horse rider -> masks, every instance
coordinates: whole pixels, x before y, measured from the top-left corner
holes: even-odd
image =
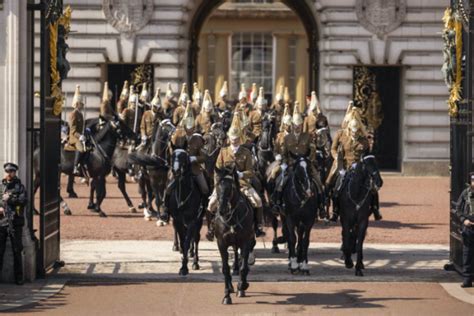
[[[176,108],[174,109],[173,113],[173,117],[172,121],[175,126],[176,126],[181,122],[184,116],[186,109],[187,103],[189,100],[189,96],[187,92],[187,84],[183,82],[181,92],[178,100],[178,104]]]
[[[192,173],[195,181],[204,199],[203,201],[207,201],[207,197],[209,194],[209,187],[203,171],[202,164],[204,164],[207,158],[204,152],[201,150],[204,145],[204,140],[202,136],[195,132],[195,123],[194,112],[191,101],[188,100],[185,112],[183,118],[178,127],[173,134],[171,138],[171,148],[186,150],[189,156],[189,159],[191,163]],[[174,179],[171,179],[165,191],[163,207],[163,215],[166,219],[169,203],[169,196],[174,185]]]
[[[87,167],[83,163],[84,156],[86,155],[86,138],[84,135],[84,130],[85,124],[84,117],[82,112],[84,105],[82,96],[80,92],[80,86],[76,85],[75,95],[73,96],[72,107],[75,109],[70,113],[68,122],[70,127],[69,132],[68,144],[75,149],[75,153],[74,166],[73,174],[77,176],[83,176],[83,169]]]
[[[155,130],[157,126],[163,118],[163,114],[164,113],[160,112],[161,107],[160,92],[160,88],[157,87],[155,95],[151,102],[151,109],[146,111],[143,116],[141,122],[140,128],[141,134],[141,147],[142,145],[147,153]]]
[[[463,281],[461,287],[466,288],[472,287],[473,272],[474,264],[474,211],[473,207],[474,199],[474,173],[470,173],[470,182],[468,186],[461,194],[456,204],[456,214],[459,219],[462,226],[463,256],[463,267],[462,271]]]
[[[9,162],[4,165],[5,176],[0,183],[0,275],[2,273],[4,253],[6,249],[7,239],[9,239],[12,246],[14,275],[16,285],[23,285],[24,281],[23,276],[23,265],[22,258],[23,246],[22,239],[23,227],[25,222],[24,209],[27,202],[27,196],[25,188],[21,181],[16,175],[18,168],[16,164]]]
[[[284,138],[283,145],[281,151],[281,158],[282,162],[280,167],[282,172],[277,183],[277,201],[280,202],[284,185],[286,184],[287,174],[287,170],[289,166],[292,167],[296,157],[305,157],[311,162],[315,160],[316,149],[311,137],[308,133],[303,132],[303,125],[304,121],[300,109],[300,104],[296,100],[293,112],[292,121],[292,130]],[[324,188],[315,169],[313,164],[309,164],[310,176],[316,187],[318,196],[318,202],[319,216],[324,219],[325,216],[324,201]]]
[[[203,96],[196,82],[194,82],[193,87],[193,92],[192,99],[193,99],[192,106],[195,114],[196,113],[200,113],[201,111],[201,107],[203,99]]]
[[[103,95],[102,100],[100,105],[99,116],[100,125],[106,124],[105,123],[105,122],[113,118],[115,114],[115,113],[112,107],[111,102],[113,96],[111,91],[108,86],[108,82],[104,83]]]
[[[335,165],[339,164],[339,168],[332,168],[330,175],[329,175],[326,183],[329,188],[334,187],[333,199],[334,203],[331,221],[337,222],[339,215],[338,202],[339,194],[343,184],[346,173],[358,163],[369,151],[369,144],[364,125],[357,109],[352,109],[349,116],[345,120],[347,124],[346,128],[338,131],[335,136],[331,149],[331,153],[335,161]],[[381,219],[381,215],[374,212],[374,216],[377,220]]]
[[[228,111],[232,111],[233,109],[232,105],[229,102],[227,98],[228,96],[228,86],[227,81],[224,81],[224,82],[221,89],[219,93],[219,99],[217,103],[215,105],[216,109],[220,112]]]
[[[317,131],[321,128],[328,127],[328,121],[326,117],[322,113],[321,107],[315,91],[311,91],[311,98],[308,107],[307,115],[305,118],[303,131],[310,134],[315,142],[316,141],[317,135]]]
[[[270,108],[273,112],[274,117],[275,115],[275,120],[276,126],[281,126],[281,122],[284,110],[286,105],[283,99],[284,90],[284,86],[280,85],[278,92],[277,94],[276,92],[274,103],[272,104]]]
[[[174,111],[177,106],[177,102],[176,102],[174,93],[171,86],[171,83],[167,82],[167,90],[162,105],[162,111],[164,118],[164,119],[168,119],[172,121]]]
[[[252,87],[251,92],[249,98],[250,96],[250,103],[253,105],[255,105],[255,103],[258,97],[257,85],[256,83],[252,83]]]
[[[240,116],[238,113],[234,113],[233,121],[228,133],[230,145],[221,149],[216,162],[216,168],[221,169],[226,168],[230,169],[235,168],[239,178],[239,182],[242,193],[246,196],[254,209],[255,221],[255,229],[256,237],[260,237],[265,235],[263,228],[263,206],[261,198],[256,191],[251,185],[251,180],[255,177],[253,158],[251,152],[242,145],[244,136],[240,120]],[[209,211],[211,214],[215,214],[217,209],[217,194],[215,188],[209,200]],[[208,239],[213,236],[212,230],[208,236]]]
[[[199,114],[196,118],[196,128],[199,133],[204,136],[211,131],[212,124],[216,123],[218,120],[218,118],[214,111],[214,106],[210,95],[209,90],[205,90],[202,106],[201,110]]]
[[[120,115],[127,106],[127,104],[129,97],[129,85],[128,81],[125,81],[121,92],[119,100],[117,101],[116,108],[116,112]]]
[[[263,87],[260,87],[258,96],[253,104],[253,109],[249,112],[248,116],[249,116],[250,129],[257,139],[260,137],[262,130],[262,121],[264,113],[267,111],[267,101],[264,96]]]
[[[129,128],[135,132],[134,130],[136,110],[136,106],[138,101],[138,96],[135,92],[134,87],[132,84],[130,87],[130,91],[129,95],[127,108],[122,111],[120,116],[124,122],[128,127]]]

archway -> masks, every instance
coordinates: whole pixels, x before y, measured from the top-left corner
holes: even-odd
[[[299,1],[281,0],[287,7],[294,11],[301,21],[305,29],[308,42],[308,71],[307,78],[308,82],[307,87],[310,90],[319,91],[319,83],[318,79],[319,69],[319,51],[318,46],[319,32],[318,21],[316,17],[314,4],[310,1],[306,0]],[[204,0],[196,5],[195,9],[191,11],[192,20],[188,26],[189,42],[187,70],[187,78],[188,86],[192,86],[192,83],[197,81],[198,71],[199,37],[206,20],[216,8],[223,4],[227,0]]]

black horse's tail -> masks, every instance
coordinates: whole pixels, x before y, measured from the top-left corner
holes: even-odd
[[[152,156],[150,155],[137,152],[133,152],[128,155],[128,163],[133,164],[137,164],[145,167],[166,168],[166,162],[161,158],[157,156]]]

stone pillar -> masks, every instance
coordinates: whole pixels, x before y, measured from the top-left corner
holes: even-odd
[[[295,57],[295,100],[299,101],[301,105],[306,105],[306,95],[311,93],[308,90],[308,83],[309,67],[308,58],[309,60],[308,51],[308,42],[306,34],[300,34],[296,36]]]
[[[202,92],[206,89],[209,89],[208,84],[208,34],[201,34],[199,39],[198,66],[198,78],[197,82],[199,87]]]
[[[215,79],[214,96],[214,100],[218,100],[220,90],[225,80],[230,84],[230,80],[229,76],[230,70],[230,65],[229,61],[230,57],[230,38],[231,33],[215,33]]]
[[[26,1],[5,0],[3,9],[0,14],[0,39],[3,44],[0,50],[0,95],[0,101],[2,105],[0,109],[0,167],[7,161],[16,162],[20,168],[18,175],[29,191],[28,187],[30,159],[28,147],[27,120],[28,99],[33,97],[29,90],[27,74],[27,70],[31,63],[27,51],[29,34],[27,25],[28,17]],[[28,224],[25,224],[23,231],[24,257],[23,263],[25,280],[32,281],[36,278],[36,247],[28,229]],[[13,259],[10,242],[8,242],[4,260],[4,264],[1,276],[1,280],[13,281]],[[1,175],[4,170],[0,170]]]
[[[274,64],[275,84],[275,96],[278,91],[280,85],[287,86],[289,82],[289,34],[283,33],[274,33],[274,55],[275,60]],[[290,90],[293,88],[289,86]],[[290,93],[294,93],[291,90]]]

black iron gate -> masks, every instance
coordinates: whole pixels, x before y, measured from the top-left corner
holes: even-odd
[[[463,24],[462,39],[463,44],[461,61],[462,67],[462,98],[457,104],[458,111],[456,115],[452,116],[450,122],[450,164],[451,178],[450,185],[451,189],[450,194],[450,260],[452,264],[448,264],[445,268],[461,271],[462,261],[462,249],[461,224],[455,213],[455,206],[460,194],[464,190],[469,179],[468,174],[474,170],[473,165],[472,143],[473,137],[473,102],[474,82],[473,78],[474,62],[474,0],[451,0],[451,9],[459,15],[462,19]]]

